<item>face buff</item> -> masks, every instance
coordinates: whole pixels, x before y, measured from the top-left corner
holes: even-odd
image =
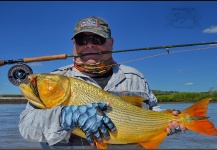
[[[114,63],[114,61],[112,57],[110,59],[97,62],[98,63],[90,64],[74,61],[74,67],[80,71],[84,73],[90,74],[95,76],[99,76],[104,74],[108,72],[112,67]]]

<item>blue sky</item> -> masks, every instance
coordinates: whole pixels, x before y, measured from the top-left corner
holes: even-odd
[[[58,1],[54,2],[40,2],[32,1],[22,2],[2,1],[0,4],[0,60],[20,59],[47,55],[66,54],[71,54],[73,47],[71,39],[76,22],[80,19],[89,16],[98,16],[104,18],[109,24],[111,28],[114,41],[114,50],[121,50],[154,46],[171,45],[192,43],[209,42],[217,41],[217,2],[213,1],[208,2],[202,1],[194,2],[181,1],[183,2],[159,2],[155,1],[127,2],[117,2],[113,1],[107,2],[84,2],[68,1],[62,2]],[[189,92],[205,92],[211,89],[217,90],[217,71],[216,67],[217,61],[217,48],[211,48],[207,45],[204,50],[192,50],[201,48],[197,46],[193,47],[171,48],[169,54],[164,54],[166,50],[162,49],[150,51],[145,51],[122,53],[113,54],[114,58],[118,63],[143,58],[142,60],[125,63],[136,68],[142,72],[148,80],[150,88],[155,90]],[[72,63],[72,57],[71,59],[32,63],[27,64],[33,69],[34,73],[47,73],[59,67]],[[7,77],[8,71],[13,65],[0,66],[0,94],[21,94],[19,87],[11,84]],[[177,53],[172,53],[173,51],[191,50],[192,51]],[[156,57],[149,57],[159,54],[163,54]]]

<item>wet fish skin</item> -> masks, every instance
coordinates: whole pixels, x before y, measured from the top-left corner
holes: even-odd
[[[99,149],[103,149],[107,147],[107,144],[118,144],[139,143],[145,148],[158,148],[159,144],[166,138],[167,134],[166,129],[169,123],[174,120],[185,126],[190,130],[206,135],[213,136],[217,136],[217,131],[214,127],[214,124],[205,117],[207,108],[206,107],[211,99],[210,98],[204,99],[188,108],[182,111],[180,115],[176,116],[172,115],[171,110],[168,110],[164,112],[157,112],[143,109],[140,107],[143,98],[139,97],[122,97],[116,96],[105,91],[88,83],[76,78],[69,77],[52,74],[35,74],[29,75],[30,83],[28,84],[21,84],[20,89],[24,96],[35,105],[43,109],[50,108],[59,105],[65,106],[70,105],[82,105],[95,102],[109,102],[111,107],[108,108],[104,113],[109,116],[116,126],[117,130],[114,132],[110,132],[110,140],[108,141],[104,140],[100,143],[96,141],[96,144]],[[76,128],[73,133],[86,139],[85,133],[78,128]]]

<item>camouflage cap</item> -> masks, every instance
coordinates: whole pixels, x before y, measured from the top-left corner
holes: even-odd
[[[109,27],[107,22],[103,19],[98,17],[91,16],[93,17],[89,17],[79,20],[76,25],[74,30],[74,34],[72,38],[72,39],[78,34],[84,32],[91,32],[99,35],[105,38],[111,38],[111,32],[110,27]]]

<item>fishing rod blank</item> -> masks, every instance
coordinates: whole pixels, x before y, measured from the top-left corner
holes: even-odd
[[[57,55],[41,56],[39,57],[27,58],[15,60],[0,60],[0,67],[5,65],[8,64],[17,64],[10,68],[10,69],[8,72],[8,78],[11,83],[17,86],[21,84],[22,83],[28,83],[28,75],[33,73],[32,69],[25,63],[29,63],[32,62],[49,61],[54,60],[65,59],[69,57],[82,57],[88,55],[97,55],[113,53],[130,52],[132,52],[144,50],[148,50],[165,49],[180,47],[194,46],[205,45],[213,44],[217,44],[217,42],[205,42],[207,43],[203,43],[185,44],[176,45],[166,46],[158,46],[154,47],[138,48],[133,49],[121,50],[106,51],[95,53],[81,53],[74,55],[61,54]]]
[[[94,53],[81,53],[74,55],[68,54],[51,55],[47,56],[43,56],[30,58],[26,58],[17,60],[0,60],[0,67],[7,64],[24,63],[36,62],[43,61],[49,61],[54,60],[65,59],[69,57],[81,57],[89,55],[99,55],[113,53],[130,52],[140,51],[144,50],[148,50],[165,49],[181,47],[196,46],[202,45],[206,45],[217,44],[217,42],[206,42],[202,43],[186,44],[173,45],[167,46],[158,46],[154,47],[138,48],[122,50],[105,51]]]

